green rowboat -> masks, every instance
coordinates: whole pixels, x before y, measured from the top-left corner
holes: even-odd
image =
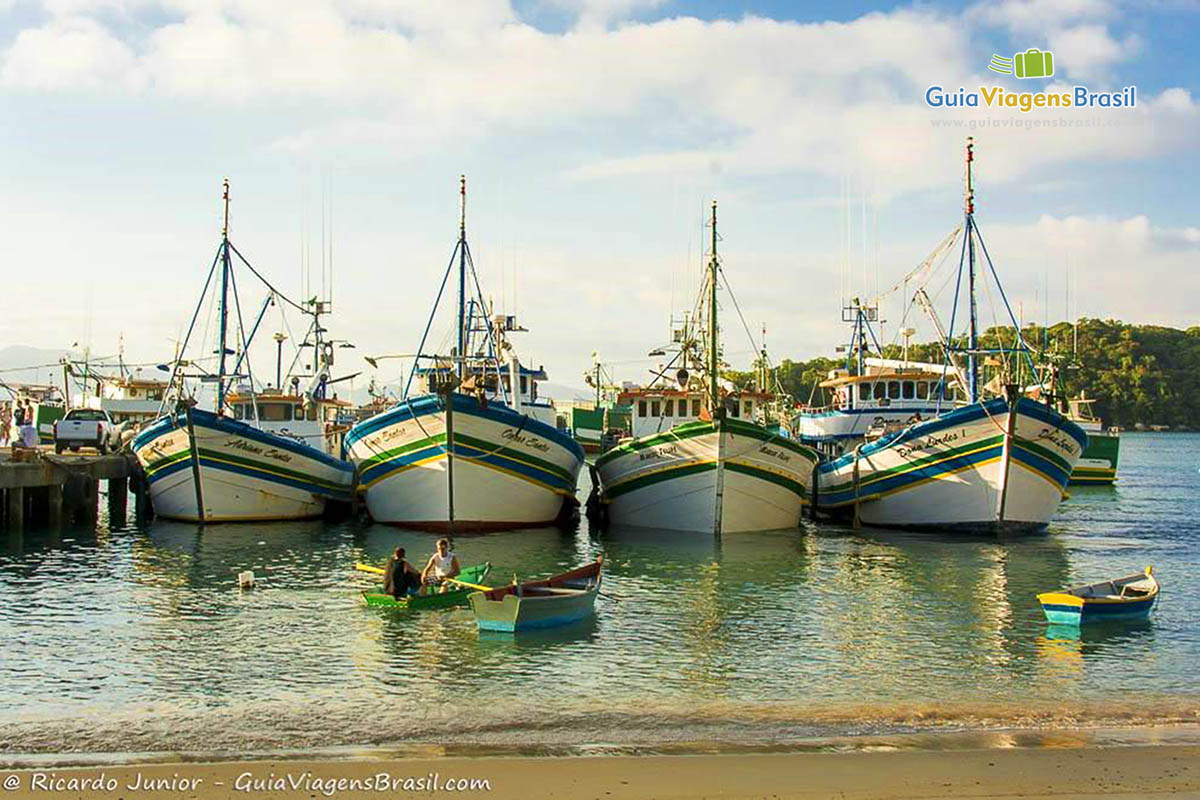
[[[403,596],[399,598],[380,592],[362,592],[362,598],[367,606],[397,608],[416,610],[437,609],[468,605],[468,595],[478,590],[466,587],[450,589],[444,592],[429,589],[427,594]],[[477,584],[485,579],[491,568],[490,561],[483,564],[463,568],[456,580]]]

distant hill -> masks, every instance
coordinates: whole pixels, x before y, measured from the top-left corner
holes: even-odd
[[[50,384],[62,386],[62,371],[58,361],[63,357],[70,354],[69,350],[40,348],[22,345],[12,345],[0,349],[0,380],[9,385],[18,383],[35,384]]]

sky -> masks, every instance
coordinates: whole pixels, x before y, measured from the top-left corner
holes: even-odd
[[[331,336],[353,342],[334,371],[375,375],[358,356],[414,351],[458,233],[458,175],[468,180],[468,234],[484,294],[530,329],[515,340],[525,363],[545,365],[553,381],[578,387],[596,352],[618,380],[646,380],[650,350],[668,341],[671,315],[688,307],[700,284],[706,204],[718,200],[721,260],[742,316],[724,294],[726,359],[744,368],[763,329],[774,359],[830,355],[847,334],[840,308],[852,296],[873,297],[921,263],[962,219],[964,137],[975,136],[976,218],[1015,314],[1025,321],[1084,316],[1185,327],[1196,325],[1200,277],[1198,60],[1200,3],[1183,1],[1007,0],[967,4],[817,3],[638,0],[461,0],[452,4],[407,0],[0,0],[0,211],[8,287],[0,296],[0,344],[84,348],[148,364],[168,359],[188,324],[221,234],[221,179],[232,182],[231,239],[260,271],[291,297],[332,294]],[[1113,91],[1136,85],[1136,108],[1032,113],[985,108],[930,108],[924,97],[933,84],[951,91],[998,85],[1009,91]],[[1055,53],[1054,78],[1026,81],[988,71],[989,58],[1037,47]],[[930,330],[906,308],[908,289],[881,297],[882,339],[896,342],[903,327]],[[930,294],[948,318],[956,254],[929,283]],[[263,290],[242,279],[243,312],[252,317]],[[981,316],[1004,313],[998,291],[980,295]],[[396,381],[407,361],[381,361],[379,380]],[[268,340],[254,354],[260,375],[273,366]],[[263,331],[286,329],[272,311]]]

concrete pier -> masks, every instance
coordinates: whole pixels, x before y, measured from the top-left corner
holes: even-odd
[[[15,461],[7,450],[0,453],[0,491],[3,495],[2,510],[4,527],[13,532],[22,532],[28,524],[45,522],[54,531],[67,522],[94,526],[98,517],[100,480],[107,481],[109,515],[114,524],[122,524],[126,517],[128,492],[132,484],[139,519],[149,512],[149,498],[145,480],[137,461],[129,454],[66,456],[40,450],[30,458]]]

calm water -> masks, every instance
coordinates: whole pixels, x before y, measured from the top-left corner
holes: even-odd
[[[713,539],[702,535],[541,530],[458,538],[457,550],[464,563],[491,560],[494,580],[551,573],[604,554],[607,572],[595,622],[534,635],[480,634],[468,609],[417,614],[364,608],[356,596],[372,579],[352,569],[357,560],[380,563],[397,543],[416,555],[431,549],[433,537],[358,523],[196,527],[171,523],[125,529],[9,536],[0,551],[0,753],[255,751],[422,743],[569,746],[718,742],[735,745],[783,744],[811,737],[949,729],[1200,721],[1200,436],[1129,434],[1123,440],[1119,488],[1076,490],[1047,534],[1011,540],[948,540],[934,536],[807,525],[800,530]],[[1149,625],[1085,630],[1082,636],[1045,625],[1034,596],[1038,591],[1138,570],[1152,563],[1165,586],[1160,605]],[[236,587],[236,572],[254,569],[260,585],[247,593]]]

